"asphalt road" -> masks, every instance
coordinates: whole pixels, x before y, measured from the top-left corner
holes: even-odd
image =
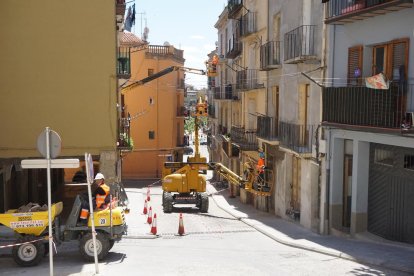
[[[405,275],[372,267],[316,253],[289,247],[278,243],[231,216],[217,206],[210,197],[210,211],[206,214],[200,214],[194,206],[181,206],[169,214],[163,214],[161,203],[161,186],[150,187],[150,200],[149,205],[157,215],[157,237],[150,234],[150,227],[147,223],[147,216],[142,214],[147,188],[132,187],[127,189],[130,202],[131,212],[127,217],[127,222],[129,226],[129,233],[121,242],[116,243],[106,259],[99,264],[100,275]],[[58,253],[55,257],[54,269],[55,275],[94,275],[94,264],[85,264],[78,253],[77,242],[70,242],[58,247]],[[0,260],[0,275],[49,275],[49,269],[47,256],[40,265],[32,268],[22,268],[17,266],[9,256],[5,255]],[[183,213],[183,222],[186,235],[178,236],[179,213]]]

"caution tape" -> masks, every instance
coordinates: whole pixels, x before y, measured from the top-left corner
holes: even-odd
[[[43,238],[37,239],[26,242],[21,243],[17,243],[6,245],[0,246],[0,248],[4,248],[18,246],[26,244],[32,243],[43,240],[47,240],[47,237],[45,237]]]

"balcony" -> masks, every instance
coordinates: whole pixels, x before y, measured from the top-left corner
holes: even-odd
[[[131,75],[130,58],[130,48],[120,47],[118,48],[117,57],[117,74],[118,78],[123,79],[129,79]]]
[[[232,38],[228,40],[228,51],[226,54],[226,58],[231,59],[233,59],[240,55],[242,51],[242,44],[239,38],[239,35],[233,34]]]
[[[355,0],[351,1],[347,0],[330,0],[327,4],[327,16],[325,19],[325,24],[345,24],[385,14],[407,8],[411,8],[413,5],[413,0]]]
[[[317,54],[315,44],[315,39],[316,25],[303,25],[285,34],[284,39],[284,61],[291,64],[303,62],[311,60],[317,60]]]
[[[400,130],[408,109],[413,110],[413,100],[414,84],[404,83],[392,83],[389,90],[380,90],[363,87],[328,87],[323,89],[323,124],[326,125],[343,125],[344,127],[357,129],[362,127],[366,131],[374,131],[372,132],[385,131]],[[413,122],[410,122],[411,128]]]
[[[185,60],[183,56],[183,50],[181,50],[177,49],[172,46],[171,46],[150,45],[149,45],[145,54],[147,59],[148,58],[153,58],[157,57],[163,59],[165,59],[170,58],[178,62],[183,63],[184,63]]]
[[[177,117],[187,117],[189,113],[189,112],[185,106],[179,106],[181,107],[177,107]]]
[[[234,157],[238,158],[239,156],[240,150],[239,146],[233,143],[230,142],[232,141],[224,136],[222,138],[222,148],[228,157]]]
[[[260,51],[260,58],[261,70],[267,71],[270,70],[280,68],[281,64],[280,55],[280,41],[271,41],[261,46]]]
[[[233,85],[231,84],[226,84],[228,85],[223,85],[216,87],[215,86],[213,90],[214,92],[214,99],[219,100],[236,100],[238,99],[237,94],[233,89]]]
[[[222,125],[218,125],[218,134],[223,135],[227,135],[228,133],[228,129],[227,127]]]
[[[278,140],[278,131],[277,126],[273,117],[266,116],[262,115],[258,115],[260,116],[257,116],[257,137],[260,138],[270,141],[274,140]]]
[[[208,114],[210,118],[216,118],[215,111],[215,106],[210,104],[208,107]]]
[[[258,76],[258,74],[259,70],[255,69],[244,69],[246,70],[237,71],[236,74],[236,89],[242,90],[246,90],[259,89],[264,87],[264,83],[259,83]]]
[[[247,36],[256,32],[257,32],[256,19],[256,13],[253,12],[249,12],[247,13],[241,17],[240,22],[239,28],[240,32],[240,36],[243,37]]]
[[[243,1],[241,0],[228,0],[227,9],[228,7],[228,19],[234,19],[237,17],[237,13],[242,9],[243,5]]]
[[[126,8],[126,5],[125,0],[116,0],[116,15],[124,16]]]
[[[243,127],[239,126],[232,126],[230,135],[232,142],[234,142],[240,149],[241,150],[250,151],[254,151],[258,149],[258,145],[256,133],[256,130],[247,130]]]
[[[125,151],[132,151],[133,147],[133,142],[131,137],[130,136],[130,118],[120,118],[119,123],[119,133],[118,137],[117,146],[118,150]]]
[[[318,125],[307,125],[290,123],[281,121],[279,125],[279,131],[280,146],[302,154],[307,153],[312,153],[312,146],[316,140],[315,133]]]

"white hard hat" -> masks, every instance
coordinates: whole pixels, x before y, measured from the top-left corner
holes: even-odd
[[[101,173],[97,173],[94,179],[95,180],[99,180],[104,179],[104,175]]]

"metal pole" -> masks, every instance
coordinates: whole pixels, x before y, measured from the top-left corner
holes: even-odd
[[[51,196],[51,169],[50,148],[50,128],[46,126],[46,147],[47,169],[47,182],[48,204],[48,218],[49,228],[48,226],[49,232],[49,254],[50,272],[50,276],[53,276],[53,243],[52,222],[52,214],[51,209],[52,211]]]
[[[89,176],[89,168],[87,168],[87,172],[88,176],[87,178],[88,186],[87,184],[88,190],[88,195],[90,210],[90,216],[91,220],[92,232],[93,245],[94,253],[95,269],[97,274],[99,274],[98,258],[97,254],[96,243],[96,233],[95,228],[93,207],[92,202],[92,197],[91,186],[90,179],[94,176]],[[90,163],[86,160],[89,160],[88,156],[89,155],[85,153],[85,160],[86,164],[89,164]]]

